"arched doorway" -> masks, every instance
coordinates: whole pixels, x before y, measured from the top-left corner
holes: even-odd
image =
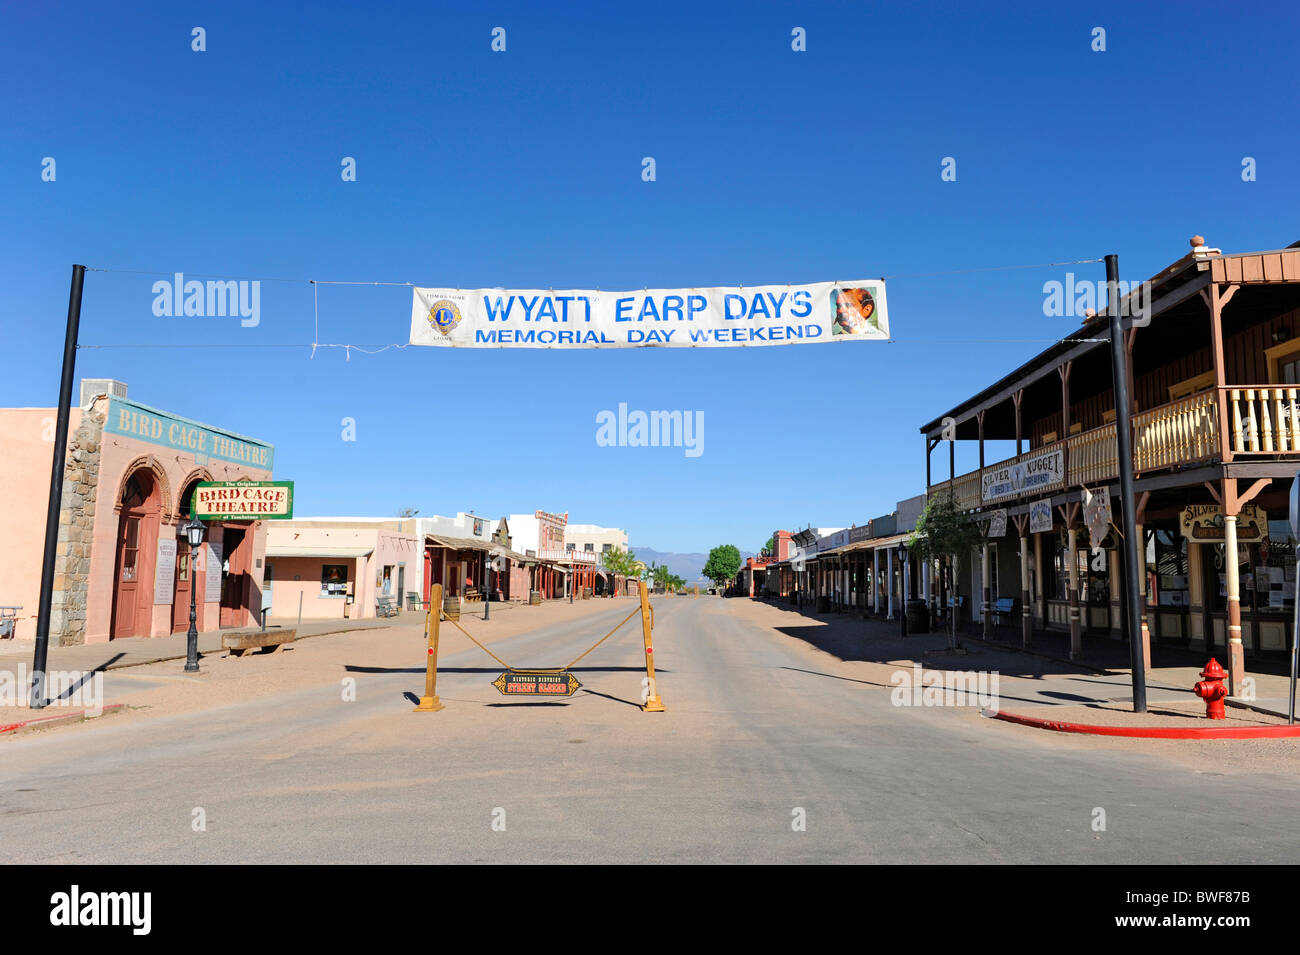
[[[171,632],[188,632],[191,594],[191,587],[198,587],[195,595],[196,629],[201,632],[204,628],[205,581],[194,576],[196,563],[191,553],[183,528],[189,521],[192,499],[197,483],[205,478],[197,477],[188,483],[182,492],[178,508],[176,573],[172,609]]]
[[[154,576],[162,506],[163,490],[155,475],[148,468],[138,468],[125,480],[119,507],[112,618],[110,629],[110,638],[150,635],[155,592]]]

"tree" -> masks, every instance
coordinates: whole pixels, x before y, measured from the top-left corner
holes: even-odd
[[[950,596],[955,594],[955,579],[960,568],[961,556],[983,543],[983,533],[975,519],[958,508],[952,493],[938,493],[928,497],[924,509],[908,542],[908,549],[924,560],[947,559],[947,591]],[[951,614],[949,648],[957,650],[956,623],[956,606]]]
[[[774,537],[770,536],[760,552],[762,556],[772,556],[774,552]]]
[[[400,508],[397,513],[398,518],[415,518],[419,513],[419,509],[412,506],[406,506]]]
[[[711,549],[705,566],[702,571],[702,575],[713,581],[718,588],[723,588],[735,578],[741,568],[741,560],[738,548],[733,545],[720,545]]]
[[[653,575],[653,584],[656,589],[667,589],[671,576],[669,568],[665,565],[658,565],[654,568]]]

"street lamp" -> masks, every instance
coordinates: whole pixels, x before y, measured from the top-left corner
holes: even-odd
[[[484,586],[483,590],[484,606],[484,621],[490,620],[489,614],[491,587],[490,573],[491,573],[489,552],[484,551]]]
[[[203,540],[206,526],[198,520],[193,518],[183,527],[190,549],[189,572],[191,597],[190,604],[189,627],[187,634],[187,658],[184,672],[199,672],[196,621],[196,600],[197,580],[195,568],[197,551]]]
[[[900,563],[900,604],[901,634],[905,639],[908,635],[907,626],[907,569],[908,551],[905,544],[900,543],[897,549],[897,556]]]

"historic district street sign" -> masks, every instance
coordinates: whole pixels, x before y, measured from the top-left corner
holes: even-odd
[[[571,696],[582,686],[572,673],[565,671],[531,671],[509,670],[500,674],[492,683],[504,696],[541,696],[546,697]]]
[[[203,482],[196,485],[193,500],[194,516],[199,520],[248,520],[291,519],[293,515],[293,481],[244,481],[240,482]]]

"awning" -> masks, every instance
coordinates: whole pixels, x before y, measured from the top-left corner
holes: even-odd
[[[343,547],[324,545],[298,545],[288,544],[268,546],[266,552],[266,558],[283,557],[305,557],[309,558],[318,557],[353,558],[369,557],[375,549],[362,546],[348,547]]]
[[[453,537],[426,535],[426,544],[431,543],[438,546],[459,550],[473,550],[488,551],[494,546],[492,542],[479,539],[469,538],[471,539]]]

